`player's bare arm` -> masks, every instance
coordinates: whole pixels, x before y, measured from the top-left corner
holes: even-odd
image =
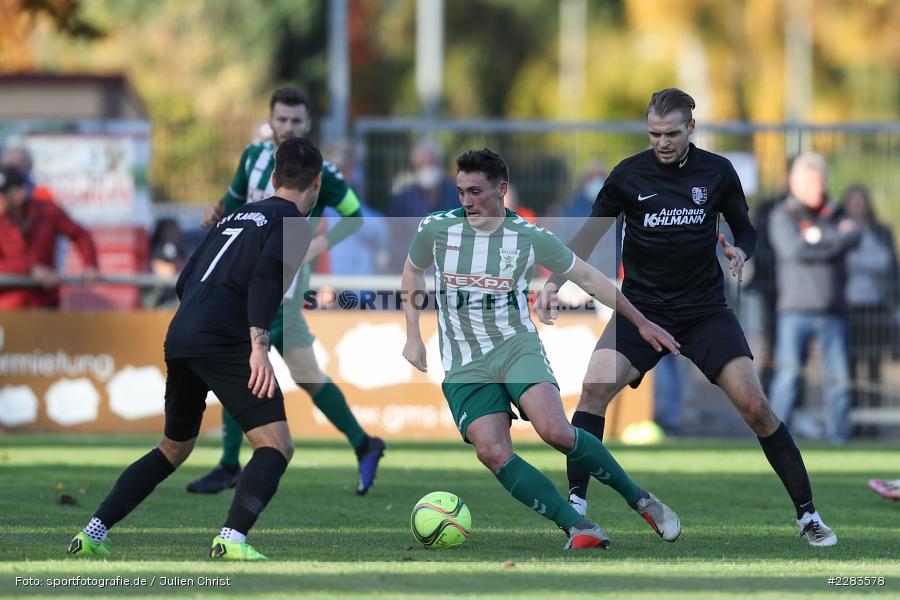
[[[558,315],[558,295],[559,285],[554,281],[548,280],[536,298],[533,306],[538,318],[543,324],[552,326]]]
[[[614,284],[599,271],[579,258],[576,258],[575,266],[564,275],[597,300],[609,307],[614,309],[636,326],[642,338],[647,341],[658,353],[665,349],[676,355],[680,354],[680,345],[669,332],[646,318],[621,292]]]
[[[739,282],[742,281],[742,273],[744,265],[747,259],[746,253],[739,247],[733,245],[728,242],[724,234],[719,234],[719,242],[723,249],[724,254],[729,261],[730,265],[730,272],[732,276],[737,278]]]
[[[613,218],[588,218],[568,244],[568,246],[578,258],[583,260],[589,257],[598,243],[615,222]],[[534,304],[534,308],[540,321],[547,325],[552,325],[558,314],[558,302],[557,293],[564,278],[554,273],[545,284],[543,290],[538,296]]]
[[[426,351],[425,346],[422,340],[419,323],[420,312],[416,307],[415,296],[425,292],[425,281],[424,270],[418,268],[407,259],[403,271],[401,281],[401,296],[404,300],[403,309],[406,325],[407,339],[403,351],[403,357],[421,372],[427,372]]]
[[[225,208],[223,200],[221,198],[216,204],[210,205],[204,208],[201,224],[203,228],[208,229],[224,217]]]
[[[277,384],[273,368],[268,358],[268,354],[270,346],[270,331],[259,327],[250,327],[251,350],[250,361],[251,375],[248,383],[248,387],[254,395],[260,398],[273,398]]]
[[[303,261],[303,264],[307,264],[319,256],[324,251],[328,250],[329,246],[328,241],[325,235],[318,235],[312,239],[310,243],[309,248]]]

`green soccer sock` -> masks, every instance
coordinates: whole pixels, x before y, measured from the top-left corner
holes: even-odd
[[[548,478],[534,467],[520,457],[514,454],[500,469],[495,475],[506,490],[517,500],[563,528],[570,529],[582,518],[563,497]]]
[[[224,465],[234,466],[239,465],[239,457],[244,435],[242,430],[239,424],[229,412],[223,408],[222,412],[223,424],[223,454],[220,463]]]
[[[575,427],[576,437],[574,448],[567,454],[570,460],[583,466],[600,482],[615,489],[630,505],[637,501],[640,495],[640,488],[627,474],[599,439],[582,429]]]
[[[316,394],[312,398],[315,405],[328,419],[339,430],[345,435],[353,448],[357,449],[366,439],[366,435],[351,411],[342,392],[329,378]]]

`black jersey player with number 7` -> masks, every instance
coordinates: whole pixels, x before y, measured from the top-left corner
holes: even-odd
[[[285,282],[289,283],[308,249],[312,231],[306,218],[317,202],[323,159],[317,147],[304,138],[292,138],[279,147],[272,177],[276,195],[241,209],[217,222],[189,261],[175,286],[181,303],[170,325],[165,343],[165,358],[168,371],[165,394],[165,430],[160,445],[126,468],[83,531],[72,540],[67,553],[77,555],[109,555],[107,535],[110,528],[130,513],[190,455],[199,432],[207,394],[211,389],[241,426],[255,451],[241,478],[226,519],[209,552],[212,559],[257,560],[267,558],[247,543],[245,537],[273,496],[294,450],[285,415],[283,399],[268,358],[270,343],[269,326],[284,296]]]
[[[753,366],[750,348],[736,316],[726,304],[723,289],[724,278],[716,254],[719,244],[730,263],[730,274],[740,280],[744,264],[756,247],[756,233],[750,221],[743,191],[734,168],[726,158],[698,148],[689,142],[696,123],[692,116],[695,101],[680,89],[670,88],[653,94],[646,115],[651,148],[622,161],[611,173],[593,204],[591,216],[569,244],[579,258],[588,257],[617,215],[624,214],[622,253],[624,276],[622,292],[648,318],[664,327],[681,343],[680,352],[693,361],[710,381],[721,387],[758,438],[765,455],[785,487],[795,507],[801,534],[813,546],[832,546],[838,541],[833,531],[825,525],[814,506],[811,487],[803,459],[786,426],[772,412]],[[602,438],[606,406],[625,385],[636,387],[667,351],[658,351],[645,342],[632,324],[617,314],[598,341],[589,363],[573,425]],[[569,460],[569,501],[581,512],[587,511],[586,493],[590,475]],[[540,320],[549,325],[555,317],[555,293],[562,278],[551,277],[535,306]],[[725,218],[733,233],[733,245],[718,231],[719,214]]]

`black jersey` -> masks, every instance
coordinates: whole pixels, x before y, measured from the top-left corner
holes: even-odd
[[[622,245],[622,256],[624,273],[623,292],[627,298],[640,306],[691,308],[724,305],[723,274],[717,256],[719,213],[724,216],[739,247],[750,257],[756,247],[756,234],[749,220],[747,203],[738,177],[731,163],[724,157],[697,148],[691,143],[687,155],[678,163],[663,166],[650,149],[623,160],[608,177],[592,208],[591,216],[614,218],[623,212],[625,220]]]
[[[285,292],[285,282],[289,283],[307,250],[311,235],[310,226],[293,203],[278,197],[271,198],[245,206],[224,218],[214,225],[179,277],[176,288],[181,303],[169,327],[165,343],[165,358],[181,358],[250,355],[249,327],[254,326],[268,330]]]

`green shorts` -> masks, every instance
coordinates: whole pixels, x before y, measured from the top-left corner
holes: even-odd
[[[539,337],[536,333],[521,333],[507,339],[484,356],[456,369],[447,372],[442,387],[454,420],[464,440],[469,443],[466,433],[469,424],[478,418],[489,414],[505,412],[509,414],[511,420],[517,417],[511,406],[515,406],[523,419],[529,420],[519,404],[519,399],[525,391],[535,384],[545,382],[558,386]]]
[[[303,315],[304,295],[308,288],[310,279],[311,271],[307,264],[298,271],[293,285],[293,289],[288,291],[271,325],[271,335],[272,343],[283,357],[287,351],[295,347],[311,347],[315,340]]]

